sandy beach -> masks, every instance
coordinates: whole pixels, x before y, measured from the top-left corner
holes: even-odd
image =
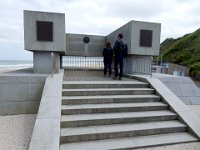
[[[35,124],[36,114],[22,114],[20,115],[1,116],[0,117],[0,150],[27,150],[29,147],[29,145],[31,138],[34,125]]]

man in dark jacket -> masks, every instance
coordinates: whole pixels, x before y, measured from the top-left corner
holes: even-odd
[[[123,34],[119,33],[121,34],[118,34],[118,39],[116,40],[113,48],[115,57],[114,64],[115,73],[115,77],[116,79],[119,75],[119,80],[121,80],[123,73],[123,61],[125,53],[124,52],[121,47],[124,43],[125,44],[123,40],[122,41],[123,37]],[[119,64],[120,72],[121,73],[118,73],[118,66]]]

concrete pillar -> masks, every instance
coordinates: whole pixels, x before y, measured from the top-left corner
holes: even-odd
[[[33,54],[33,72],[36,73],[48,74],[53,73],[58,73],[60,69],[60,54],[57,52],[38,52],[34,51]]]
[[[134,55],[133,55],[128,55],[124,60],[124,73],[133,74],[151,74],[151,69],[152,65],[151,67],[152,61],[151,56]]]

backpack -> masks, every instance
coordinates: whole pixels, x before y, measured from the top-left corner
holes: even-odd
[[[122,51],[125,58],[128,54],[128,45],[126,43],[122,42],[120,42],[119,48],[120,46],[120,51]]]

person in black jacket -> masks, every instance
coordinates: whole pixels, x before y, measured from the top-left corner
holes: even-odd
[[[121,80],[123,73],[123,60],[126,54],[126,53],[123,49],[123,47],[122,49],[123,45],[128,45],[122,40],[123,38],[123,34],[119,33],[118,35],[118,39],[116,40],[113,48],[115,57],[114,62],[115,75],[114,79],[116,79],[119,75],[119,80]],[[120,69],[120,73],[118,73],[118,65]],[[127,52],[127,49],[126,50]]]
[[[107,71],[107,67],[109,70],[109,78],[111,75],[112,71],[111,64],[112,64],[113,50],[111,47],[111,43],[107,42],[106,44],[106,48],[103,49],[104,64],[104,76],[106,76]]]

